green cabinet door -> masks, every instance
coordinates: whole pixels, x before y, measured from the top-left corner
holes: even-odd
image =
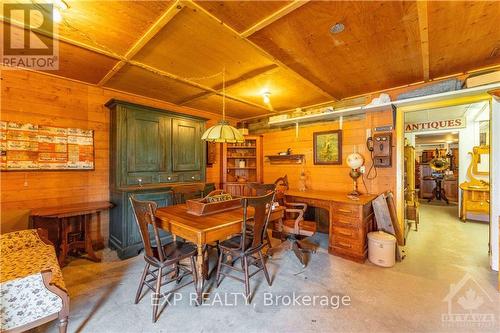
[[[127,179],[126,183],[130,185],[137,184],[145,184],[159,182],[159,172],[167,172],[169,168],[168,164],[170,159],[168,155],[169,152],[167,148],[170,144],[170,127],[171,119],[158,113],[136,110],[128,110],[127,117],[127,135],[125,136],[127,151],[126,157],[127,173]]]
[[[198,121],[175,119],[172,119],[172,164],[174,172],[191,171],[200,170],[203,162],[201,134],[202,124]]]

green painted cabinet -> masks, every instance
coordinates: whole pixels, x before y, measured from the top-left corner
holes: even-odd
[[[202,128],[200,123],[192,120],[172,119],[172,140],[177,143],[172,148],[172,159],[173,171],[177,172],[190,171],[200,171],[202,159],[200,157],[203,149],[199,143],[201,136],[201,132]]]
[[[157,202],[159,207],[172,205],[171,188],[175,183],[196,182],[205,181],[205,151],[201,137],[205,124],[205,119],[183,115],[163,110],[115,100],[111,100],[105,105],[111,110],[110,159],[110,194],[111,200],[115,205],[110,214],[110,231],[109,246],[117,251],[119,257],[123,259],[137,255],[142,248],[142,244],[129,199],[132,194],[141,200],[151,200]],[[162,232],[162,240],[167,241],[171,239],[170,234]]]

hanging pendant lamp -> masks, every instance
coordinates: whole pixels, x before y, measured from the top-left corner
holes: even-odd
[[[225,120],[225,67],[222,73],[222,119],[215,125],[207,129],[203,134],[201,139],[205,141],[212,142],[232,143],[239,142],[244,142],[245,139],[239,130],[229,124],[229,122]]]

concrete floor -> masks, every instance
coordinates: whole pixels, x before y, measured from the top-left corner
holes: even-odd
[[[204,306],[190,306],[189,293],[195,290],[192,285],[182,289],[183,300],[166,308],[155,325],[151,323],[151,309],[149,292],[137,306],[132,303],[143,266],[142,256],[120,262],[110,250],[103,250],[104,261],[98,264],[80,259],[74,260],[62,270],[71,296],[70,332],[227,332],[231,331],[252,332],[440,332],[499,332],[500,297],[496,290],[497,274],[489,269],[487,252],[488,225],[474,222],[462,223],[455,217],[456,206],[422,205],[419,232],[411,231],[408,238],[407,257],[393,268],[382,268],[369,263],[359,264],[329,255],[326,250],[327,234],[315,237],[322,245],[306,269],[302,269],[290,252],[278,253],[267,263],[274,283],[269,288],[261,272],[250,281],[254,296],[251,305],[245,305],[242,297],[231,294],[243,292],[243,284],[226,278],[216,290],[212,282],[208,283],[210,295]],[[281,305],[265,306],[264,294],[276,296],[290,296],[294,291],[298,295],[323,296],[335,297],[350,296],[350,304],[341,306],[287,306],[285,298]],[[443,300],[450,291],[450,285],[459,283],[467,272],[476,282],[468,279],[452,300],[451,313],[479,313],[495,320],[493,327],[483,322],[464,321],[461,326],[455,322],[447,326],[441,316],[448,313],[448,305]],[[35,330],[41,332],[56,332],[55,324],[49,324]],[[229,305],[223,306],[217,301],[228,297]]]

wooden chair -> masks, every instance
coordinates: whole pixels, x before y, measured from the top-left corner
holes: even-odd
[[[313,244],[306,244],[303,240],[308,237],[313,236],[316,232],[317,227],[316,222],[304,220],[304,215],[307,209],[307,203],[291,203],[286,201],[285,191],[289,188],[287,176],[283,177],[279,177],[275,182],[276,188],[276,199],[282,206],[286,207],[285,214],[286,218],[280,223],[279,231],[282,237],[284,236],[284,243],[288,243],[288,248],[291,249],[299,260],[303,267],[306,267],[307,263],[307,259],[306,257],[308,253],[315,253],[317,245]]]
[[[195,260],[197,253],[196,245],[186,242],[174,241],[167,244],[162,244],[159,235],[154,214],[158,205],[151,201],[140,201],[132,197],[130,199],[136,220],[143,243],[145,252],[144,257],[146,263],[135,298],[135,304],[139,303],[144,285],[153,291],[152,301],[153,305],[153,311],[152,320],[154,324],[158,317],[158,306],[163,296],[174,292],[185,286],[194,282],[195,288],[197,290],[197,278]],[[161,294],[161,287],[175,281],[176,286],[166,293]],[[180,264],[182,259],[190,259],[190,269]],[[181,280],[188,275],[192,275],[192,280],[180,285]],[[150,237],[150,229],[154,237],[154,244]],[[167,276],[173,273],[171,277]],[[199,296],[198,290],[196,291]]]
[[[182,204],[186,202],[186,200],[201,198],[204,196],[205,184],[201,183],[196,184],[191,184],[175,186],[173,189],[174,204]]]
[[[267,270],[262,252],[264,245],[264,239],[271,212],[270,206],[274,200],[275,193],[274,191],[263,196],[242,198],[243,210],[243,222],[242,233],[220,243],[219,248],[221,252],[218,259],[217,278],[217,288],[221,282],[221,276],[227,276],[244,283],[245,287],[245,295],[247,300],[250,294],[250,286],[249,279],[260,271],[264,272],[268,284],[271,285],[271,281]],[[253,223],[253,227],[251,233],[248,227],[248,221],[250,220],[248,211],[251,206],[254,210]],[[223,271],[224,267],[228,268],[233,271],[237,271],[243,273],[244,279]],[[241,265],[241,269],[234,267],[234,262],[239,259],[242,261]],[[257,270],[252,273],[248,272],[251,266],[256,266]],[[231,256],[231,261],[229,264],[225,262],[224,257]]]
[[[275,191],[277,185],[273,184],[272,184],[249,183],[247,186],[254,191],[255,195],[258,196],[263,196],[270,192]],[[266,227],[265,236],[265,244],[268,248],[268,251],[266,252],[266,256],[271,256],[271,252],[270,250],[272,249],[271,238],[267,229]],[[250,223],[248,225],[251,229],[254,225]]]

